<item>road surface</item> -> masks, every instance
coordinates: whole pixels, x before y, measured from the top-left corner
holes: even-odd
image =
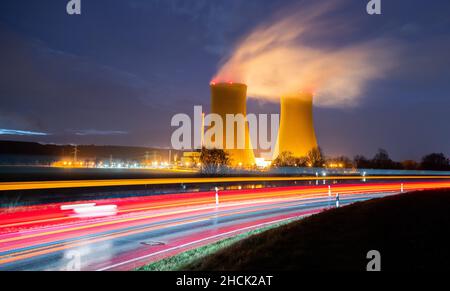
[[[20,208],[11,210],[0,209],[0,270],[130,270],[150,262],[176,254],[180,252],[263,226],[286,220],[316,213],[335,206],[335,194],[339,192],[341,205],[411,190],[421,189],[450,188],[450,180],[421,181],[347,184],[303,186],[220,191],[217,206],[215,192],[189,193],[92,201],[80,201],[75,204],[61,203]]]

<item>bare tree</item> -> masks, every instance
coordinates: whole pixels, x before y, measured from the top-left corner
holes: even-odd
[[[200,157],[200,161],[202,166],[202,172],[210,174],[215,174],[223,172],[229,165],[230,161],[229,154],[222,149],[208,149],[203,146]]]
[[[307,157],[309,165],[313,167],[323,167],[325,163],[325,159],[322,151],[320,147],[316,147],[309,151]]]

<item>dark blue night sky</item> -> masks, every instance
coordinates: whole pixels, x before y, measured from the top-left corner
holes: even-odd
[[[181,112],[192,113],[194,104],[209,107],[209,82],[218,69],[221,59],[232,50],[233,46],[256,26],[271,18],[274,13],[302,1],[248,0],[82,0],[82,16],[68,16],[65,10],[66,0],[6,0],[1,2],[0,15],[0,140],[24,140],[59,143],[135,145],[169,147],[171,131],[170,120],[173,114]],[[364,94],[363,102],[354,108],[315,108],[315,118],[318,141],[328,155],[345,154],[351,156],[360,153],[370,156],[379,148],[386,148],[395,159],[418,159],[424,154],[435,151],[450,154],[450,2],[446,0],[420,1],[382,0],[382,16],[367,16],[365,0],[345,1],[342,11],[351,23],[357,23],[352,36],[338,41],[350,44],[357,39],[380,35],[394,40],[403,46],[400,64],[384,78],[372,82]],[[276,104],[250,99],[249,112],[279,112]],[[19,136],[17,130],[25,131]]]

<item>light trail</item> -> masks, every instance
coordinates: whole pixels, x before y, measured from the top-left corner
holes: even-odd
[[[129,236],[147,232],[191,224],[208,220],[227,217],[247,213],[263,210],[268,210],[277,208],[277,206],[266,205],[259,208],[248,210],[243,210],[237,208],[231,212],[220,213],[214,211],[201,218],[189,218],[193,215],[199,215],[195,211],[191,211],[190,216],[179,222],[173,222],[162,220],[160,224],[153,226],[139,228],[138,225],[130,229],[130,225],[120,227],[110,233],[103,234],[106,229],[99,229],[96,231],[100,234],[90,238],[86,238],[87,234],[83,233],[83,237],[78,233],[74,233],[72,237],[74,240],[69,242],[65,241],[60,243],[52,244],[51,242],[57,239],[61,240],[61,237],[56,237],[51,240],[47,241],[41,238],[34,236],[35,240],[27,242],[29,244],[15,244],[13,248],[19,251],[10,252],[5,253],[5,249],[0,250],[0,261],[0,265],[9,263],[34,257],[40,256],[81,246]],[[52,232],[42,232],[38,237],[56,234]],[[32,237],[19,235],[16,240],[25,240]],[[68,231],[75,231],[80,229],[69,227]],[[37,248],[29,248],[34,245],[37,245]],[[1,240],[2,244],[9,240]],[[25,252],[19,250],[25,248]],[[319,211],[317,211],[307,213],[314,213]]]
[[[120,260],[129,263],[123,264],[115,259],[112,265],[123,266],[135,261],[134,257],[142,259],[149,257],[155,258],[161,255],[171,255],[186,247],[218,237],[223,234],[247,227],[254,227],[264,220],[268,223],[278,220],[283,215],[293,217],[309,213],[315,213],[333,205],[335,193],[339,193],[343,202],[349,203],[389,194],[400,193],[402,188],[405,192],[416,190],[450,188],[450,180],[446,181],[442,179],[418,181],[394,181],[373,183],[331,184],[332,196],[328,193],[328,185],[310,185],[220,191],[220,206],[215,206],[215,191],[171,194],[154,196],[95,200],[95,205],[117,205],[117,211],[115,215],[91,218],[81,218],[73,216],[73,210],[62,206],[75,204],[59,203],[19,208],[16,212],[0,213],[0,267],[28,262],[40,269],[41,259],[48,263],[55,254],[82,247],[93,247],[100,252],[104,251],[101,244],[113,241],[123,244],[123,239],[133,242],[133,238],[142,236],[154,238],[155,233],[174,232],[178,238],[163,249],[152,247],[151,252],[146,251],[144,255],[136,245],[125,244],[127,249],[123,250],[118,246],[112,249],[112,253],[118,252],[126,257]],[[89,259],[95,262],[97,269],[108,268],[93,254]],[[88,201],[77,201],[76,204],[84,204]],[[201,234],[205,229],[205,224],[209,233]]]
[[[194,184],[217,183],[244,182],[273,182],[288,181],[341,180],[359,180],[363,179],[370,180],[400,180],[423,179],[450,179],[450,176],[364,176],[331,176],[327,177],[231,177],[209,178],[163,178],[141,179],[124,179],[102,180],[78,180],[56,181],[15,182],[0,182],[0,191],[30,190],[47,189],[77,188],[92,187],[134,186],[145,185],[158,185],[181,184]]]
[[[153,210],[164,210],[168,211],[172,208],[180,207],[195,206],[215,203],[215,199],[214,192],[210,191],[208,192],[190,193],[163,195],[136,198],[110,199],[101,200],[97,205],[108,204],[114,204],[118,205],[117,213],[121,214]],[[248,200],[273,199],[287,198],[292,197],[303,197],[301,198],[324,196],[328,196],[328,185],[320,185],[318,186],[299,186],[268,188],[236,190],[221,191],[219,199],[223,202],[240,202]],[[33,211],[20,211],[16,213],[8,213],[0,214],[1,219],[0,230],[1,234],[5,228],[16,227],[69,220],[77,220],[73,217],[67,216],[67,212],[60,211],[59,208],[66,204],[60,203],[59,204],[36,206],[32,207]],[[402,184],[394,183],[369,183],[365,184],[340,184],[332,185],[332,193],[338,192],[342,194],[379,192],[400,191]],[[404,191],[443,188],[450,187],[450,181],[445,182],[417,182],[403,183]]]

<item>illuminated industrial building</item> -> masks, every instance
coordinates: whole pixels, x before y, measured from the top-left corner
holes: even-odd
[[[274,160],[281,152],[291,152],[296,157],[302,157],[307,156],[308,152],[317,146],[316,137],[313,122],[313,113],[312,109],[313,101],[313,95],[310,93],[298,93],[300,94],[284,96],[281,98],[280,121],[277,143],[273,156]]]
[[[232,166],[251,166],[255,164],[255,159],[249,136],[249,130],[247,120],[243,123],[236,122],[234,125],[234,130],[227,131],[226,120],[226,115],[231,114],[235,116],[241,113],[246,119],[246,103],[247,85],[236,83],[211,83],[211,113],[219,115],[223,121],[223,149],[229,153]],[[244,147],[238,149],[238,140],[244,139]],[[234,141],[234,146],[227,146],[227,141]],[[237,136],[242,133],[245,136]]]

